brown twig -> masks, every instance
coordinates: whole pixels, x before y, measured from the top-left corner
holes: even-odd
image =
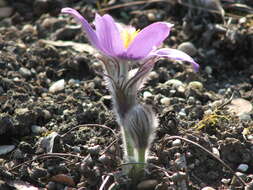
[[[45,154],[38,155],[36,158],[34,158],[31,160],[26,161],[18,165],[13,167],[9,170],[10,172],[26,164],[29,164],[37,160],[41,159],[50,158],[50,157],[53,158],[59,158],[65,160],[69,162],[72,162],[62,156],[75,157],[82,159],[84,158],[81,156],[76,155],[72,154],[62,153],[47,153]]]
[[[162,2],[171,1],[169,0],[142,0],[140,1],[136,1],[124,3],[108,7],[100,9],[99,12],[104,12],[115,9],[127,7],[137,5],[147,4],[149,3]]]
[[[210,155],[217,160],[226,168],[243,184],[245,186],[247,185],[245,181],[240,177],[236,175],[233,169],[229,167],[226,163],[214,154],[199,144],[195,142],[185,138],[178,136],[170,136],[166,138],[165,137],[165,141],[169,140],[180,139],[186,142],[194,145],[201,149],[203,151]]]

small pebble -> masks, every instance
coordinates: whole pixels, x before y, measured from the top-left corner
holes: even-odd
[[[189,83],[188,86],[193,89],[198,90],[203,90],[203,84],[201,82],[197,81],[193,81]]]
[[[225,179],[224,177],[221,181],[222,183],[227,185],[228,184],[230,183],[230,179]]]
[[[81,148],[78,146],[74,146],[73,149],[73,151],[77,153],[81,153]]]
[[[218,92],[218,94],[223,95],[225,94],[226,90],[227,89],[219,89]]]
[[[242,172],[246,172],[248,170],[249,166],[246,164],[240,164],[237,169],[238,170]]]
[[[209,188],[208,186],[203,188],[200,190],[216,190],[214,188],[210,187]]]
[[[220,153],[219,150],[215,147],[212,148],[212,153],[216,155],[218,157],[220,157]]]
[[[143,93],[143,99],[146,100],[150,97],[154,96],[153,95],[151,92],[147,91],[146,91],[144,92]]]
[[[160,102],[161,104],[166,105],[170,105],[171,101],[171,98],[165,97],[161,99]]]
[[[195,102],[195,98],[193,96],[189,96],[187,103],[190,105],[193,105]]]
[[[156,185],[158,185],[158,181],[153,179],[147,179],[149,180],[145,180],[141,182],[137,185],[137,189],[140,190],[146,190],[155,189]]]
[[[63,79],[59,80],[52,84],[49,89],[49,92],[53,93],[63,90],[65,87],[65,81],[66,80]]]
[[[155,21],[156,19],[156,15],[154,13],[150,12],[147,14],[148,19],[151,21]]]
[[[31,72],[30,70],[24,67],[21,67],[19,70],[20,74],[24,77],[30,77],[32,73]]]
[[[195,44],[193,44],[190,42],[184,42],[180,44],[177,49],[182,51],[186,53],[191,56],[195,56],[196,55],[198,51],[194,45]]]
[[[210,75],[211,75],[213,71],[212,67],[208,66],[205,67],[205,72]]]
[[[187,115],[184,109],[181,109],[179,113],[177,114],[182,118],[183,118],[187,116]]]
[[[45,128],[42,127],[37,125],[33,125],[32,124],[31,129],[34,134],[40,134],[44,132],[45,132]]]
[[[181,140],[179,139],[177,139],[172,142],[172,146],[176,147],[174,146],[180,146],[181,144]]]
[[[184,83],[179,80],[175,79],[171,79],[167,81],[166,80],[165,85],[169,85],[175,88],[184,85],[182,84]]]
[[[176,90],[174,89],[172,89],[168,92],[172,95],[174,95],[176,92]]]
[[[151,71],[149,75],[149,77],[152,81],[152,79],[157,79],[159,76],[157,72],[155,71]]]

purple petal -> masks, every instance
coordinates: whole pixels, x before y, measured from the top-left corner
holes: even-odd
[[[96,17],[94,22],[96,29],[96,33],[98,37],[101,47],[111,56],[116,56],[123,53],[124,49],[123,45],[123,41],[121,40],[120,33],[117,27],[115,22],[111,16],[107,14],[101,17],[100,15],[96,14]]]
[[[151,53],[150,52],[150,56],[154,56],[163,57],[169,58],[174,60],[185,61],[190,62],[194,68],[195,71],[198,71],[199,67],[199,66],[190,56],[183,52],[179,50],[167,48],[161,48],[163,49],[159,49]]]
[[[174,25],[163,22],[156,22],[146,27],[142,30],[139,33],[130,45],[128,49],[127,50],[126,56],[129,58],[136,59],[141,59],[146,57],[151,51],[162,43],[166,38],[169,35],[171,28]]]
[[[69,8],[63,8],[61,11],[61,13],[69,14],[71,15],[78,21],[82,24],[82,27],[86,33],[89,40],[92,45],[97,49],[101,50],[100,44],[99,43],[98,38],[95,32],[87,21],[88,20],[86,20],[81,16],[79,12],[78,13],[75,9]]]

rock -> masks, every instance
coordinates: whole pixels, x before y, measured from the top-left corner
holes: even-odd
[[[196,90],[201,90],[199,91],[203,90],[203,84],[201,82],[197,81],[193,81],[189,83],[188,86],[188,87]]]
[[[181,117],[179,118],[183,118],[187,116],[186,111],[185,113],[185,109],[181,109],[179,113],[177,114]]]
[[[220,180],[222,181],[221,182],[226,185],[228,185],[229,184],[231,180],[229,179],[224,178]]]
[[[37,33],[36,29],[33,25],[29,24],[27,24],[23,26],[21,33],[24,35],[32,35],[30,36],[34,35],[37,35]]]
[[[32,125],[31,128],[32,132],[37,135],[42,133],[45,132],[45,128],[42,127],[37,125]]]
[[[155,71],[151,71],[149,75],[148,76],[150,80],[159,78],[159,76],[157,72]]]
[[[150,97],[154,96],[153,95],[151,92],[147,91],[146,91],[144,92],[143,93],[143,99],[146,100]]]
[[[172,146],[181,146],[181,140],[179,139],[177,139],[172,142]]]
[[[208,66],[205,67],[205,72],[210,75],[211,75],[213,71],[212,67]]]
[[[169,85],[175,88],[176,88],[183,85],[183,84],[184,83],[179,80],[175,79],[171,79],[167,81],[166,80],[165,85]]]
[[[156,16],[153,12],[149,12],[147,15],[148,19],[153,22],[156,20]]]
[[[219,89],[218,92],[218,94],[224,95],[226,93],[226,89]]]
[[[7,154],[15,149],[15,145],[1,145],[0,148],[0,155],[4,155]]]
[[[193,44],[190,42],[184,42],[180,44],[177,49],[182,51],[186,53],[191,56],[195,56],[196,55],[198,51],[194,45],[195,44]]]
[[[171,101],[171,98],[165,97],[161,99],[160,102],[162,104],[167,106],[170,105]]]
[[[58,148],[59,144],[59,138],[60,138],[57,132],[52,132],[52,133],[45,137],[42,137],[39,142],[40,148],[41,148],[47,152],[45,153],[51,153],[58,152],[59,146]]]
[[[202,190],[216,190],[213,188],[208,186],[201,189]]]
[[[59,80],[52,84],[49,89],[49,92],[53,93],[63,90],[65,87],[65,81],[66,80],[63,79]]]
[[[151,190],[155,189],[156,185],[158,185],[158,181],[153,179],[148,179],[150,180],[145,180],[141,182],[137,185],[137,189],[140,190]]]
[[[189,96],[187,102],[189,105],[194,105],[195,103],[195,98],[193,96]]]
[[[218,157],[220,157],[220,153],[218,149],[215,147],[212,148],[212,153]]]
[[[249,166],[246,164],[240,164],[237,169],[238,170],[242,172],[246,172],[248,170]]]

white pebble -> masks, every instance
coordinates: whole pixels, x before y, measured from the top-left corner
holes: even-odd
[[[220,155],[219,150],[215,147],[212,148],[212,153],[218,157],[220,157]]]
[[[203,188],[200,190],[216,190],[214,188],[210,187],[209,188],[208,186]]]
[[[186,117],[187,115],[184,109],[181,109],[179,113],[178,113],[180,117]]]
[[[148,100],[146,99],[153,96],[151,92],[147,91],[143,92],[143,99],[146,100]]]
[[[246,172],[248,170],[249,166],[246,164],[240,164],[237,169],[238,170],[242,172]]]
[[[160,102],[161,104],[166,105],[170,105],[171,99],[167,97],[165,97],[161,99]]]
[[[54,93],[58,91],[60,91],[64,89],[65,87],[65,81],[66,80],[63,79],[59,80],[52,84],[49,89],[49,92]]]
[[[172,146],[180,146],[181,144],[181,140],[179,139],[177,139],[172,142]]]
[[[230,179],[226,179],[224,178],[220,181],[224,184],[229,184],[231,180]]]

